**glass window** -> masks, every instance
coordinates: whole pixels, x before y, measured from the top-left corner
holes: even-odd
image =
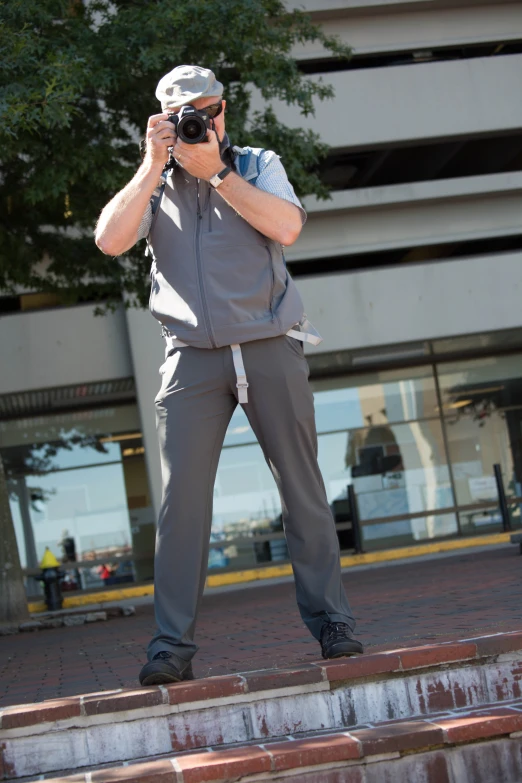
[[[498,497],[493,470],[494,463],[501,465],[506,495],[522,497],[522,355],[486,358],[443,364],[438,368],[448,444],[458,505],[497,503]],[[476,529],[482,532],[492,526],[498,528],[502,520],[498,508],[461,512],[461,524],[469,533]],[[520,506],[513,504],[511,510],[515,524],[520,524]]]
[[[472,504],[486,504],[486,508],[459,515],[464,533],[500,524],[492,467],[497,461],[503,468],[508,495],[522,496],[522,380],[522,357],[516,355],[440,365],[441,410],[432,366],[427,366],[313,380],[320,465],[329,502],[340,521],[347,521],[346,510],[347,485],[354,483],[367,548],[400,545],[459,533],[455,512],[441,513],[443,509]],[[236,535],[251,537],[274,529],[281,513],[277,491],[244,412],[238,407],[230,425],[218,474],[214,529],[218,536],[226,525],[228,537]],[[514,523],[520,522],[520,508],[514,503],[512,510]],[[343,546],[349,548],[354,540],[344,531]],[[250,563],[256,557],[250,548]],[[452,471],[447,463],[451,456]]]
[[[245,446],[226,446],[221,453],[214,491],[213,517],[209,568],[232,567],[237,568],[250,567],[260,563],[284,559],[288,556],[284,539],[265,541],[259,541],[259,536],[282,532],[281,505],[277,488],[259,445],[255,443]],[[241,408],[241,414],[235,415],[230,426],[228,442],[235,437],[254,437],[245,432],[235,433],[234,428],[246,427],[246,417]]]
[[[353,482],[358,498],[367,546],[391,545],[456,533],[457,525],[455,515],[430,513],[416,520],[407,520],[408,514],[432,512],[454,505],[437,403],[436,385],[431,367],[312,380],[318,433],[319,462],[325,483],[328,500],[341,523],[346,520],[347,485]],[[260,563],[260,548],[255,536],[281,531],[281,506],[276,486],[243,410],[238,406],[230,423],[217,474],[214,502],[212,566],[240,566]],[[339,530],[342,548],[349,548],[354,544],[349,531]],[[263,559],[276,559],[278,542],[270,541],[270,552],[263,551]],[[239,545],[218,546],[217,542],[231,541],[238,536],[243,540]],[[405,516],[405,520],[386,522],[386,517]]]
[[[314,392],[317,424],[318,432],[324,432],[427,418],[437,416],[437,403],[435,383],[431,367],[423,367],[397,371],[378,372],[359,376],[352,376],[329,379],[318,379],[310,382]]]
[[[363,536],[368,547],[383,545],[385,538],[387,546],[457,533],[457,522],[454,514],[435,514],[413,520],[385,522],[385,518],[419,513],[453,506],[454,502],[437,403],[435,380],[430,366],[374,373],[358,376],[313,381],[319,438],[319,459],[329,501],[341,514],[345,513],[343,501],[347,496],[347,485],[353,483],[363,524]]]
[[[222,532],[229,538],[238,535],[252,535],[254,531],[270,531],[281,513],[279,494],[271,473],[266,463],[261,449],[257,443],[249,446],[223,449],[219,464],[214,493],[214,509],[213,532]]]
[[[60,561],[67,563],[93,561],[93,565],[69,569],[65,589],[78,589],[153,578],[155,523],[146,474],[139,416],[135,404],[79,411],[2,422],[0,426],[0,447],[9,482],[11,508],[23,568],[36,568],[47,546]],[[30,579],[27,590],[34,592],[35,583]]]
[[[242,408],[238,405],[235,410],[232,417],[225,437],[224,446],[232,446],[258,442],[245,413]]]
[[[347,484],[353,483],[357,498],[360,517],[363,524],[365,540],[378,543],[377,539],[394,536],[409,537],[410,541],[449,535],[458,532],[455,514],[435,515],[417,520],[385,522],[385,518],[413,514],[450,507],[454,505],[440,422],[432,420],[359,429],[346,432],[319,436],[319,459],[330,504],[347,497]],[[372,520],[384,520],[379,525]]]

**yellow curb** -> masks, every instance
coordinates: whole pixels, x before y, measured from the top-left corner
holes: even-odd
[[[89,606],[101,603],[110,602],[135,597],[153,595],[154,591],[154,585],[147,585],[123,588],[115,588],[111,590],[102,591],[98,593],[84,593],[72,596],[64,596],[63,608],[71,608],[85,606]],[[43,612],[48,608],[44,602],[36,602],[28,604],[29,613]]]
[[[291,564],[284,564],[277,566],[269,566],[262,568],[256,568],[245,570],[211,575],[207,577],[206,587],[214,587],[232,584],[249,582],[268,579],[278,577],[292,575],[293,572]]]
[[[342,556],[340,560],[342,568],[352,567],[357,565],[391,561],[404,558],[411,558],[428,554],[494,544],[506,543],[510,542],[510,533],[502,533],[455,540],[435,542],[428,544],[411,546],[368,553]],[[207,578],[207,586],[213,587],[290,575],[292,574],[292,568],[290,564],[212,575]]]
[[[426,544],[380,551],[371,553],[341,557],[341,567],[345,568],[362,564],[369,564],[379,562],[386,562],[406,558],[411,558],[422,555],[456,550],[473,547],[486,546],[494,544],[509,543],[511,533],[502,533],[455,540],[443,541]]]
[[[467,538],[463,538],[369,553],[343,556],[340,560],[342,569],[363,564],[369,564],[418,557],[422,555],[497,544],[509,543],[511,533],[501,533]],[[207,577],[206,587],[214,587],[258,581],[290,575],[293,573],[291,564],[278,565],[211,575]],[[63,607],[68,608],[79,607],[137,597],[153,595],[155,587],[151,584],[139,587],[116,588],[98,593],[86,593],[64,598]],[[29,613],[42,612],[46,610],[45,602],[35,602],[28,605]]]

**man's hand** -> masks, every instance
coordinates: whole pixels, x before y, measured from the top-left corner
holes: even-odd
[[[174,157],[185,170],[194,177],[208,181],[213,176],[218,173],[223,169],[224,165],[221,159],[217,135],[214,131],[209,130],[207,133],[207,143],[189,144],[182,141],[178,138],[174,148]]]
[[[167,163],[169,155],[168,148],[175,145],[177,137],[173,124],[167,120],[168,114],[165,113],[151,116],[148,121],[146,137],[146,152],[144,162],[162,168]]]
[[[152,195],[157,186],[164,166],[168,159],[168,147],[172,147],[176,142],[176,134],[173,124],[166,119],[168,115],[164,113],[149,117],[146,138],[146,152],[143,162],[131,182],[112,199],[102,211],[96,229],[95,240],[98,247],[106,254],[116,256],[126,251],[137,242],[140,224],[148,206]]]

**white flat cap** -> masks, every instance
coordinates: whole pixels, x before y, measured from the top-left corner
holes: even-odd
[[[163,110],[181,106],[191,102],[201,97],[221,97],[223,93],[223,85],[218,81],[211,70],[195,65],[179,65],[159,80],[155,95],[161,103]]]

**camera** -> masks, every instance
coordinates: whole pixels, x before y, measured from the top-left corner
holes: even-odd
[[[210,117],[206,111],[198,110],[191,106],[187,105],[182,107],[178,113],[168,115],[168,120],[174,124],[178,137],[184,142],[190,144],[195,144],[207,141],[206,136],[207,132],[210,128]]]

